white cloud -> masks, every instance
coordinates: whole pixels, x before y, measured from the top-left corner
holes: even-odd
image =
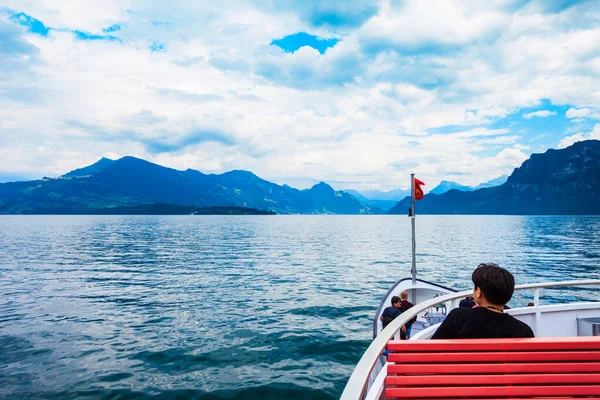
[[[86,2],[4,0],[5,7],[26,13],[52,27],[101,34],[103,29],[119,23],[118,42],[76,40],[72,32],[52,30],[46,38],[28,32],[22,27],[4,19],[16,50],[0,60],[0,65],[10,65],[0,78],[0,172],[57,174],[90,163],[103,155],[134,155],[177,168],[194,168],[213,173],[241,167],[278,183],[321,180],[345,186],[391,188],[403,185],[408,171],[416,169],[431,182],[459,172],[462,184],[476,184],[512,171],[528,156],[527,135],[517,127],[492,129],[489,124],[522,108],[538,107],[541,99],[573,107],[566,113],[569,118],[591,117],[582,110],[599,110],[600,99],[591,88],[600,86],[599,51],[594,44],[600,42],[599,11],[585,4],[549,14],[537,1],[521,7],[519,1],[486,2],[485,6],[449,1],[432,8],[419,1],[407,1],[399,8],[395,1],[383,1],[374,17],[338,28],[311,19],[316,11],[298,3],[286,9],[259,1],[251,3],[228,0],[214,4],[173,0],[168,8],[158,1]],[[271,40],[301,31],[342,40],[324,54],[306,46],[291,54],[269,44]],[[164,44],[166,51],[151,53],[147,47],[154,41]],[[539,117],[551,115],[544,109],[527,115]]]
[[[577,142],[587,140],[593,139],[600,140],[600,124],[596,124],[592,130],[592,131],[585,133],[579,133],[563,138],[558,145],[558,148],[565,148]]]
[[[581,109],[570,108],[566,113],[566,117],[571,119],[576,118],[584,118],[590,115],[591,114],[591,110],[587,108],[579,108]]]
[[[544,110],[540,110],[540,111],[533,112],[524,114],[523,116],[525,119],[529,119],[533,117],[548,117],[554,115],[558,114],[557,113],[553,111]]]
[[[133,8],[134,2],[129,0],[105,0],[101,2],[90,2],[83,0],[72,0],[67,2],[59,0],[3,0],[2,5],[8,8],[16,11],[23,12],[35,18],[44,22],[46,26],[52,27],[56,29],[72,29],[84,31],[96,34],[102,34],[102,29],[120,21],[127,20],[127,11]]]
[[[476,5],[469,7],[462,1],[449,1],[439,2],[433,7],[428,3],[416,0],[408,0],[400,7],[395,7],[393,2],[384,1],[378,15],[369,20],[361,29],[360,36],[374,46],[383,40],[409,50],[415,50],[423,46],[439,45],[452,47],[469,43],[475,41],[485,39],[490,35],[498,35],[507,25],[510,21],[510,15],[495,8],[493,4],[480,7]]]

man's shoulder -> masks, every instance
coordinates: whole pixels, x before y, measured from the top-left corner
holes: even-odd
[[[518,331],[522,332],[524,334],[526,333],[531,335],[533,338],[533,332],[530,326],[526,323],[519,320],[513,316],[509,314],[506,314],[510,321],[514,324]]]
[[[471,308],[463,307],[459,307],[451,310],[448,316],[452,315],[455,316],[462,316],[473,315],[475,309]]]
[[[397,312],[397,308],[393,306],[388,306],[384,311],[385,312],[383,313],[394,314]]]
[[[474,309],[468,308],[453,308],[448,314],[446,318],[446,319],[454,321],[455,320],[463,320],[467,319],[472,318],[473,313]]]

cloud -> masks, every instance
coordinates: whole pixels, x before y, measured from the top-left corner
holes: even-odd
[[[164,44],[153,41],[150,45],[149,48],[151,52],[159,52],[166,51],[166,48]]]
[[[541,117],[539,118],[552,116],[557,114],[555,111],[541,110],[540,111],[532,112],[524,114],[523,117],[526,119],[530,119],[534,117]]]
[[[28,31],[37,34],[44,36],[48,36],[49,29],[40,21],[24,13],[16,13],[9,9],[4,9],[3,13],[10,16],[10,20],[16,22],[21,25],[28,27]]]
[[[578,5],[582,5],[586,3],[590,3],[592,0],[553,0],[549,1],[538,1],[534,4],[544,11],[549,12],[555,13],[563,11],[568,8],[577,6]]]
[[[115,24],[101,30],[105,33],[117,32],[121,30],[121,26],[117,24]]]
[[[236,143],[228,136],[218,132],[214,132],[198,130],[187,133],[181,137],[176,137],[172,138],[168,137],[163,137],[159,139],[147,139],[143,141],[145,148],[152,154],[156,154],[176,152],[180,152],[190,147],[209,142],[220,144],[226,146],[231,146]]]
[[[236,144],[236,139],[231,136],[211,128],[211,124],[199,122],[193,119],[185,121],[173,122],[167,117],[148,110],[143,110],[131,115],[126,115],[115,121],[109,129],[100,121],[91,121],[67,120],[63,121],[63,129],[72,141],[100,141],[118,143],[133,141],[141,144],[150,157],[161,153],[172,152],[180,152],[203,143],[212,142],[225,146],[231,146]],[[141,130],[138,127],[149,127],[153,128]]]
[[[128,12],[129,7],[135,7],[134,1],[126,0],[125,2],[110,0],[102,3],[72,2],[68,4],[53,0],[47,0],[39,2],[24,0],[4,0],[3,3],[7,9],[26,14],[42,22],[47,27],[59,30],[67,29],[84,31],[94,34],[103,34],[102,30],[107,27],[118,23],[127,20]]]
[[[482,5],[457,1],[444,2],[433,8],[418,1],[309,2],[288,0],[243,2],[230,0],[214,3],[173,0],[168,8],[159,2],[123,1],[79,2],[4,0],[14,14],[0,13],[0,172],[59,174],[92,162],[104,154],[134,155],[177,168],[217,172],[245,168],[276,182],[345,182],[344,188],[366,186],[387,189],[399,186],[412,169],[431,182],[459,173],[462,184],[476,184],[513,171],[533,150],[538,151],[575,136],[592,137],[571,130],[549,134],[544,125],[560,119],[586,133],[600,106],[600,99],[591,88],[600,87],[599,12],[593,1],[574,4],[511,0],[490,1]],[[270,43],[305,31],[298,42]],[[555,118],[540,118],[546,112],[557,113]],[[10,16],[21,13],[26,17],[16,20]],[[332,45],[326,38],[340,39]]]
[[[204,57],[190,57],[192,58],[187,58],[180,60],[176,60],[170,61],[175,64],[183,67],[187,67],[200,64],[204,61]]]
[[[87,32],[76,30],[72,31],[71,31],[78,39],[83,40],[98,40],[117,41],[121,41],[121,39],[111,35],[98,35]]]
[[[594,139],[596,140],[600,140],[600,124],[596,124],[592,130],[592,131],[585,133],[579,133],[569,136],[568,136],[561,140],[559,144],[558,143],[558,148],[565,148],[577,142],[581,141]]]
[[[218,94],[208,93],[192,93],[177,89],[160,88],[156,90],[157,94],[162,97],[167,97],[171,99],[185,103],[195,102],[208,102],[222,100],[224,97]]]
[[[571,119],[576,118],[583,118],[587,117],[591,114],[591,110],[587,108],[579,108],[581,109],[570,108],[566,113],[566,117]]]
[[[507,129],[492,129],[492,130],[484,128],[476,128],[467,131],[459,132],[452,133],[447,135],[448,136],[456,138],[468,138],[479,137],[494,136],[505,135],[511,132]]]
[[[379,52],[391,48],[399,52],[414,54],[424,53],[435,54],[459,51],[472,42],[492,42],[501,36],[510,23],[510,16],[500,8],[492,6],[475,6],[470,8],[461,2],[442,2],[433,7],[423,2],[416,0],[408,0],[400,7],[393,7],[393,3],[384,2],[384,6],[380,8],[379,12],[360,28],[361,42],[371,51]]]
[[[268,2],[262,1],[256,2],[263,7],[273,7],[274,11],[285,12],[293,12],[297,13],[301,20],[306,24],[317,27],[328,27],[340,29],[345,29],[358,27],[375,15],[378,10],[377,3],[369,0],[358,0],[351,2],[314,1],[296,0],[281,0],[276,2]]]
[[[29,67],[35,63],[39,62],[39,49],[34,45],[24,38],[24,29],[5,20],[0,15],[0,69],[5,73],[12,71],[18,71]],[[3,73],[4,79],[0,74],[0,81],[9,77]]]
[[[49,28],[41,21],[22,12],[16,12],[6,7],[2,12],[10,17],[10,20],[27,27],[29,32],[46,37],[55,28]],[[120,39],[111,35],[95,34],[76,29],[73,30],[69,29],[57,29],[59,30],[73,33],[79,40],[97,40],[120,41]],[[120,25],[112,25],[111,27],[101,30],[105,33],[120,31]]]
[[[301,47],[293,53],[288,53],[281,50],[268,53],[253,67],[255,73],[276,84],[297,88],[313,89],[320,90],[333,86],[340,86],[353,81],[362,73],[363,65],[359,56],[354,50],[351,42],[341,42],[336,46],[328,50],[326,54],[321,54],[320,51],[308,46]]]

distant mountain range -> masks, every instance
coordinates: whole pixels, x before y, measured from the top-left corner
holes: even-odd
[[[496,178],[484,183],[482,183],[474,187],[473,186],[473,190],[478,190],[484,188],[486,188],[495,187],[505,183],[507,180],[509,176],[507,175],[503,175],[497,178]]]
[[[363,191],[360,192],[352,189],[344,189],[343,191],[353,196],[362,203],[369,206],[382,209],[387,212],[397,204],[397,202],[412,194],[409,189],[394,189],[386,192],[377,190]],[[464,191],[471,191],[486,187],[490,187],[497,186],[505,182],[509,176],[505,175],[474,187],[461,185],[455,182],[447,181],[443,181],[429,193],[441,194],[454,189]]]
[[[405,196],[410,196],[410,189],[393,189],[388,191],[370,190],[363,191],[359,191],[352,189],[343,189],[344,192],[356,194],[359,197],[370,200],[398,201],[402,200]]]
[[[411,192],[410,189],[393,189],[388,191],[371,190],[363,191],[362,193],[365,197],[371,200],[393,200],[397,201],[402,200],[405,196],[410,196]]]
[[[301,190],[275,184],[262,179],[250,172],[237,170],[218,175],[209,175],[190,169],[183,171],[168,168],[133,157],[125,157],[115,160],[104,158],[89,166],[72,171],[56,179],[46,178],[34,181],[0,183],[0,213],[38,214],[43,213],[93,213],[109,208],[139,206],[158,203],[174,205],[200,207],[241,207],[272,211],[283,214],[355,214],[384,213],[382,209],[363,204],[351,195],[334,189],[322,182],[309,189]]]
[[[452,190],[440,195],[430,193],[416,203],[416,214],[502,214],[525,215],[600,215],[600,140],[588,140],[575,143],[569,147],[559,150],[549,150],[542,154],[534,154],[510,175],[505,183],[498,186],[471,191]],[[393,214],[407,214],[411,199],[405,198],[387,213]]]
[[[299,190],[286,185],[281,186],[262,179],[250,172],[237,170],[221,174],[206,174],[190,169],[183,171],[168,168],[133,157],[125,157],[115,160],[104,158],[89,166],[69,172],[58,178],[44,178],[40,180],[0,183],[0,213],[19,214],[49,214],[166,213],[170,214],[207,213],[255,214],[264,211],[287,214],[380,214],[389,209],[389,214],[406,214],[410,203],[409,191],[398,189],[388,192],[373,191],[361,192],[353,190],[336,191],[330,186],[322,182],[309,189]],[[501,177],[473,188],[462,186],[452,182],[443,182],[416,205],[419,214],[600,214],[600,140],[587,140],[561,150],[549,150],[542,154],[534,154],[518,168],[500,186],[493,186],[506,179]],[[404,196],[399,202],[388,198]],[[433,193],[438,187],[442,194]]]
[[[398,200],[385,200],[377,199],[373,200],[368,198],[359,192],[355,190],[351,189],[344,189],[343,191],[353,196],[363,204],[367,205],[374,208],[381,209],[386,212],[390,209],[397,204]],[[365,193],[372,193],[376,191],[368,191]],[[408,193],[410,196],[410,191],[403,191]],[[405,195],[399,198],[401,199],[407,196]],[[387,193],[385,192],[376,192],[379,193]]]
[[[468,191],[472,191],[474,189],[470,187],[462,185],[452,181],[445,181],[443,180],[436,187],[429,191],[429,193],[434,194],[442,194],[447,192],[451,190]]]
[[[482,188],[486,188],[498,186],[506,182],[508,178],[508,175],[504,175],[502,176],[476,186],[475,187],[465,186],[452,181],[441,181],[440,184],[430,191],[429,193],[436,194],[442,194],[452,190],[467,191],[471,191],[478,190]]]

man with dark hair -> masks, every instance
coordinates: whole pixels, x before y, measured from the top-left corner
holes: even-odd
[[[400,305],[401,301],[400,297],[394,295],[391,300],[391,305],[385,309],[380,317],[384,330],[390,322],[402,313],[400,309]]]
[[[511,298],[514,291],[515,280],[512,274],[506,270],[493,263],[485,263],[478,266],[471,275],[474,286],[473,298],[478,307],[472,308],[457,308],[451,311],[434,334],[432,339],[493,338],[509,338],[534,337],[531,328],[526,324],[509,315],[504,313],[504,306]]]

